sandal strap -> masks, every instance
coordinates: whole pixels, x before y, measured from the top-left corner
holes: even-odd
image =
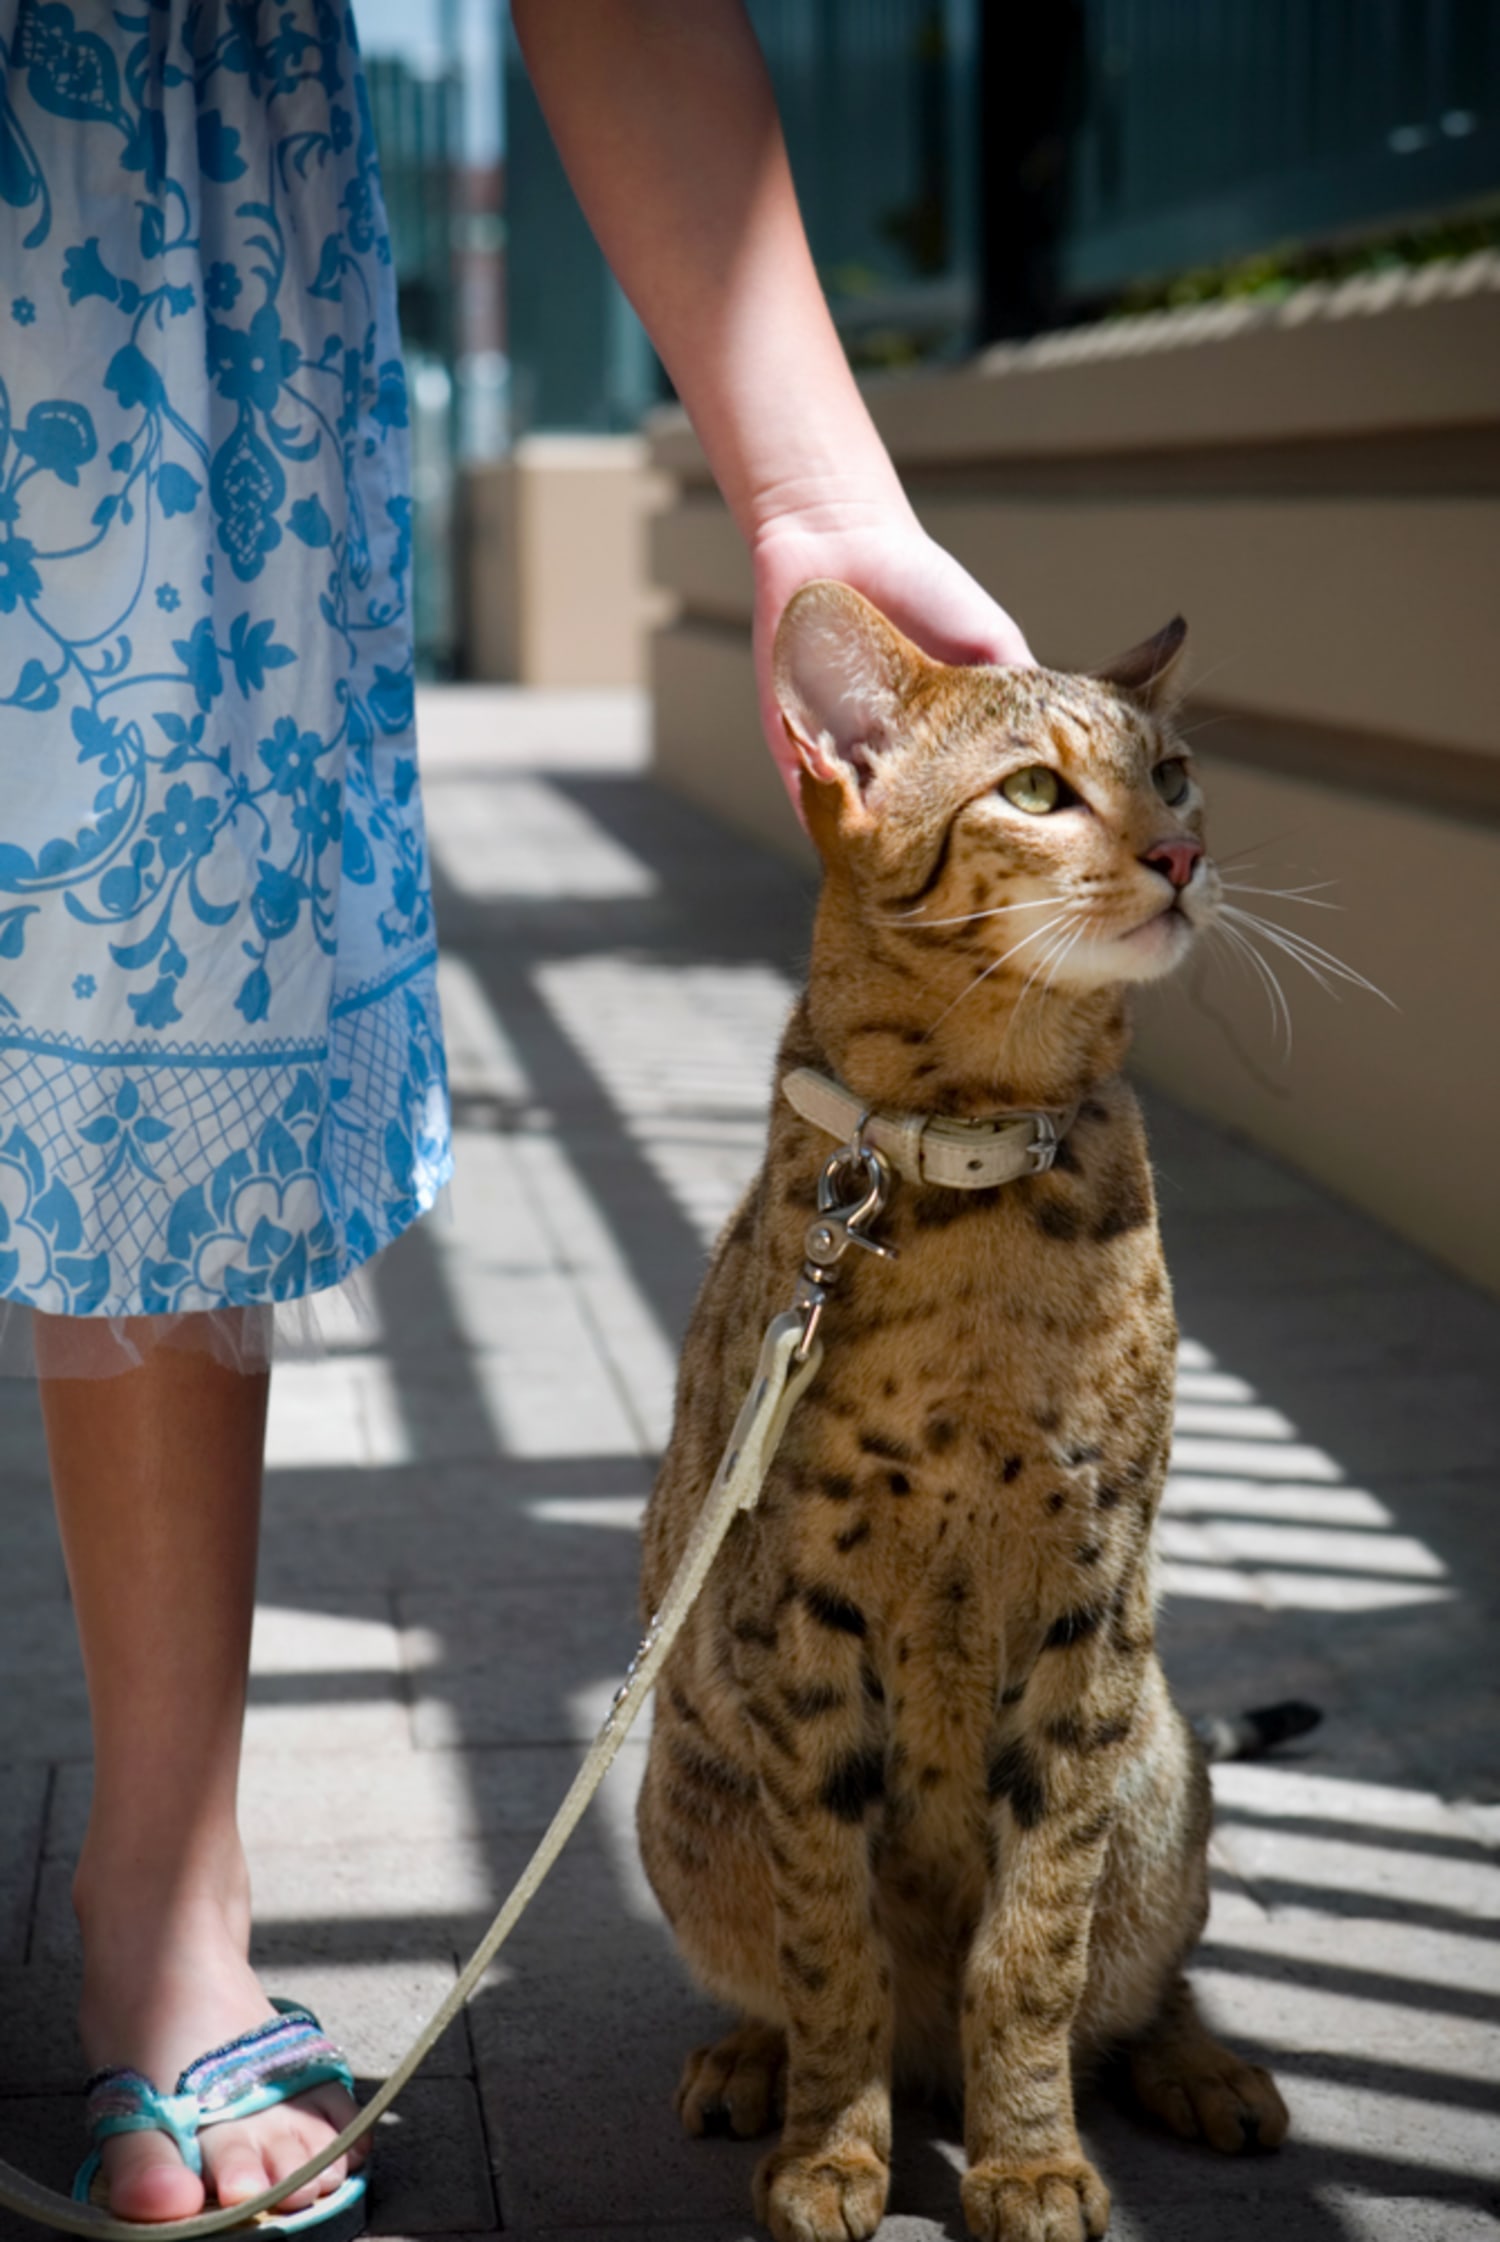
[[[278,2016],[197,2059],[184,2070],[177,2084],[177,2094],[194,2098],[201,2126],[247,2116],[325,2083],[337,2083],[352,2093],[354,2081],[348,2063],[309,2010],[290,2003],[278,2003]]]
[[[126,2067],[96,2073],[88,2083],[87,2122],[93,2150],[112,2137],[140,2131],[161,2131],[171,2139],[191,2171],[201,2176],[203,2160],[197,2136],[204,2127],[250,2116],[325,2083],[337,2083],[352,2093],[354,2081],[346,2059],[325,2034],[312,2012],[296,2004],[277,2001],[277,2016],[198,2058],[183,2071],[172,2094],[162,2094],[140,2072]]]
[[[142,2074],[130,2069],[117,2069],[95,2074],[88,2083],[86,2120],[92,2148],[96,2151],[104,2141],[124,2134],[159,2130],[169,2137],[190,2170],[201,2177],[203,2160],[196,2136],[201,2120],[197,2096],[189,2094],[162,2095]]]

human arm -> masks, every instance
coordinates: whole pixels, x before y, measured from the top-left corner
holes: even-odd
[[[765,63],[739,0],[512,0],[512,16],[538,96],[578,196],[609,261],[655,342],[751,553],[755,571],[757,667],[768,740],[784,772],[792,761],[769,691],[769,645],[783,605],[800,583],[822,575],[850,581],[929,651],[950,660],[1029,661],[1020,629],[920,527],[850,372],[812,266]]]

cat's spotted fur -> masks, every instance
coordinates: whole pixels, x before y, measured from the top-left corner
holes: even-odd
[[[837,2242],[874,2232],[887,2198],[892,2063],[962,2087],[969,2166],[962,2193],[971,2230],[996,2242],[1067,2242],[1104,2233],[1109,2199],[1075,2132],[1072,2078],[1081,2060],[1124,2046],[1140,2099],[1171,2126],[1230,2150],[1279,2140],[1286,2116],[1271,2080],[1208,2037],[1181,1972],[1206,1916],[1209,1793],[1201,1756],[1168,1693],[1155,1653],[1150,1540],[1168,1458],[1176,1335],[1139,1112],[1119,1072],[1127,1038],[1123,985],[1174,964],[1217,895],[1195,784],[1168,808],[1159,766],[1185,756],[1155,705],[1181,630],[1145,649],[1112,683],[1035,671],[959,671],[928,661],[843,586],[799,593],[778,640],[781,703],[806,764],[808,820],[826,864],[809,986],[788,1027],[777,1067],[816,1066],[882,1109],[976,1116],[1011,1107],[1079,1107],[1053,1173],[974,1193],[898,1182],[879,1229],[900,1260],[847,1255],[827,1315],[824,1365],[796,1411],[756,1512],[737,1523],[663,1677],[640,1815],[642,1850],[657,1895],[695,1972],[746,2021],[688,2062],[679,2100],[688,2130],[759,2131],[784,2105],[785,2131],[758,2174],[757,2208],[783,2242]],[[661,1599],[750,1379],[764,1324],[790,1301],[828,1140],[776,1098],[765,1166],[719,1245],[684,1347],[674,1435],[646,1519],[644,1602]],[[1037,765],[1062,778],[1062,808],[1030,816],[996,790],[1007,775]]]

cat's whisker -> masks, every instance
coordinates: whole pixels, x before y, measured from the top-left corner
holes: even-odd
[[[1017,956],[1033,942],[1045,939],[1062,924],[1068,914],[1062,913],[992,961],[950,1005],[934,1024],[938,1025],[963,999],[1001,967]]]
[[[1218,860],[1222,871],[1254,869],[1253,854],[1256,849],[1276,849],[1295,837],[1296,829],[1292,828],[1262,838],[1259,842],[1251,844],[1236,856]]]
[[[1058,913],[1057,917],[1032,932],[992,961],[951,1001],[931,1024],[927,1032],[930,1037],[965,998],[1010,960],[1034,942],[1042,939],[1061,925],[1070,915],[1070,907]]]
[[[1247,894],[1271,899],[1299,901],[1314,907],[1341,911],[1344,905],[1321,899],[1314,891],[1334,886],[1334,881],[1321,881],[1297,888],[1284,889],[1264,887],[1241,882],[1221,881],[1223,892],[1231,894]]]
[[[1304,956],[1288,942],[1278,939],[1267,930],[1261,929],[1262,935],[1286,955],[1301,965],[1315,981],[1321,990],[1335,1001],[1339,1001],[1339,991],[1335,977],[1314,960]]]
[[[1213,676],[1217,675],[1236,658],[1232,655],[1226,655],[1199,674],[1195,672],[1192,689],[1195,696],[1201,693],[1204,686]],[[1210,719],[1199,719],[1203,722],[1228,722],[1234,711],[1226,711],[1223,715]]]
[[[1290,1007],[1278,974],[1241,931],[1226,924],[1220,924],[1213,930],[1224,938],[1232,953],[1260,984],[1267,998],[1274,1032],[1279,1036],[1285,1058],[1290,1059],[1293,1040],[1293,1031]]]
[[[1223,919],[1234,921],[1243,929],[1253,929],[1298,963],[1317,980],[1326,976],[1359,988],[1375,996],[1394,1010],[1399,1008],[1387,993],[1355,969],[1299,931],[1282,927],[1257,914],[1226,904],[1220,914]]]
[[[1211,729],[1230,720],[1227,715],[1200,718],[1187,726],[1180,723],[1174,724],[1174,732],[1179,739],[1189,741],[1205,730]]]
[[[1087,919],[1080,916],[1071,906],[1063,915],[1063,926],[1029,972],[1015,1003],[1002,1038],[997,1058],[1003,1057],[1025,1001],[1044,969],[1055,966],[1087,928]],[[1051,987],[1051,974],[1044,986]]]
[[[1255,969],[1262,979],[1275,982],[1280,999],[1280,1010],[1290,1034],[1289,1008],[1280,979],[1269,959],[1263,955],[1253,938],[1243,927],[1234,925],[1224,915],[1218,923],[1218,929]]]
[[[1056,985],[1057,978],[1072,951],[1084,935],[1085,927],[1081,924],[1074,929],[1060,949],[1053,955],[1043,987],[1049,990]]]
[[[914,910],[882,915],[879,923],[887,925],[916,925],[933,928],[969,924],[1015,911],[1040,909],[1050,907],[1056,903],[1056,897],[1045,897],[1031,901],[1019,901],[961,914],[935,918],[922,915]]]
[[[1289,1004],[1275,971],[1240,930],[1219,919],[1207,929],[1210,936],[1222,937],[1234,958],[1257,978],[1267,998],[1273,1029],[1281,1041],[1284,1058],[1289,1060],[1292,1048],[1292,1022]]]
[[[1083,939],[1085,932],[1084,926],[1076,926],[1072,940],[1060,957],[1056,957],[1052,966],[1052,973],[1047,974],[1047,986],[1051,989],[1063,968]]]
[[[1064,930],[1044,955],[1028,980],[1028,989],[1045,967],[1046,977],[1042,986],[1050,987],[1058,967],[1080,938],[1085,930],[1084,922],[1079,922]]]

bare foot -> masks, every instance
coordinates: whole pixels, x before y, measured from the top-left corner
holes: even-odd
[[[84,1935],[85,1969],[79,2029],[90,2068],[133,2067],[166,2094],[194,2060],[270,2019],[275,2013],[248,1963],[248,1911],[239,1898],[174,1893],[168,1913],[134,1904],[123,1885],[85,1898],[90,1879],[81,1872],[75,1900]],[[167,2134],[146,2132],[117,2137],[103,2145],[103,2165],[113,2215],[140,2221],[176,2220],[194,2215],[208,2202],[226,2206],[247,2200],[294,2171],[350,2120],[356,2105],[343,2089],[331,2083],[248,2119],[206,2127],[199,2137],[205,2167],[202,2180],[189,2171]],[[317,2180],[285,2198],[281,2208],[301,2209],[339,2187],[349,2167],[339,2158]]]

